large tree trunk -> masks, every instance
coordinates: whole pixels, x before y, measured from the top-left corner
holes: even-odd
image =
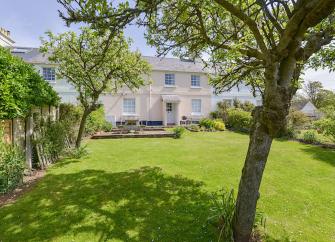
[[[266,84],[265,89],[265,96],[263,102],[263,106],[255,108],[253,115],[253,124],[251,128],[249,147],[241,177],[237,198],[235,211],[234,230],[234,240],[237,242],[248,242],[252,232],[256,210],[257,201],[259,197],[259,190],[263,174],[272,142],[273,138],[277,135],[279,131],[286,127],[286,118],[289,112],[290,104],[294,90],[291,86],[291,81],[294,75],[295,65],[295,58],[291,56],[279,63],[273,62],[265,71]]]
[[[84,133],[86,121],[91,111],[90,110],[85,108],[85,109],[82,116],[79,128],[77,137],[76,142],[76,148],[79,148],[81,144],[82,137]]]
[[[257,202],[259,195],[259,189],[261,182],[263,173],[271,146],[273,138],[268,134],[267,129],[261,122],[261,107],[257,107],[254,111],[253,116],[254,116],[252,128],[252,132],[250,135],[250,141],[247,155],[241,177],[236,205],[234,227],[234,241],[248,242],[252,231],[254,221]]]

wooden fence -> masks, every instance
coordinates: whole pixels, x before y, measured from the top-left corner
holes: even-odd
[[[2,128],[3,126],[4,137],[3,137],[5,142],[8,143],[12,144],[13,140],[13,131],[12,133],[13,129],[12,128],[13,124],[13,120],[3,120],[1,123]]]
[[[34,126],[33,116],[36,114],[45,119],[49,118],[54,122],[58,117],[58,108],[50,106],[44,107],[36,107],[31,110],[32,115],[24,119],[20,119],[2,120],[1,125],[4,131],[4,138],[5,142],[18,146],[25,153],[27,169],[30,170],[32,169],[32,141]]]

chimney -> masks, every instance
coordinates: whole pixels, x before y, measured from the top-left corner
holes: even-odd
[[[1,27],[0,28],[0,46],[7,47],[12,47],[15,42],[11,39],[10,35],[11,33],[10,31],[5,29]]]
[[[10,38],[10,31],[3,28],[0,28],[0,33],[9,38]]]

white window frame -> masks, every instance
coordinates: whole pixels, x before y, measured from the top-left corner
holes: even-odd
[[[175,87],[175,74],[173,73],[165,73],[164,85],[167,87]]]
[[[202,113],[202,100],[200,99],[192,99],[191,101],[192,115],[201,115]]]
[[[191,75],[191,87],[194,88],[200,88],[201,86],[201,82],[200,75]]]
[[[123,114],[128,115],[132,115],[136,114],[136,99],[134,98],[124,98],[123,101]]]
[[[44,79],[45,80],[51,83],[55,83],[56,81],[56,72],[55,67],[42,67],[42,75]],[[46,70],[48,70],[48,74],[47,72]]]

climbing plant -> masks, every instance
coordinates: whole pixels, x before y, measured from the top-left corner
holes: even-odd
[[[52,88],[35,70],[32,65],[26,63],[21,59],[12,55],[9,50],[2,47],[0,47],[0,119],[7,119],[26,116],[32,106],[53,105],[57,105],[59,101],[59,98],[57,94]]]

